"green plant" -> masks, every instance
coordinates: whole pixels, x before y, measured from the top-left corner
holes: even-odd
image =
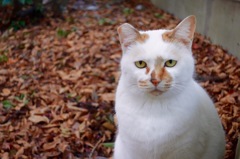
[[[14,4],[14,0],[0,0],[2,6],[13,5]],[[18,2],[24,5],[26,4],[29,5],[33,4],[33,0],[18,0]]]
[[[9,109],[13,107],[13,103],[12,105],[11,101],[7,100],[3,100],[5,101],[2,101],[3,108],[8,109]]]
[[[19,102],[21,102],[25,104],[23,105],[27,105],[29,101],[27,98],[27,95],[23,94],[19,94],[21,95],[15,97],[15,99]]]
[[[25,4],[33,4],[33,1],[31,0],[19,0],[20,3]]]
[[[23,78],[22,79],[26,80],[30,78],[31,77],[27,75],[23,75],[19,77]]]
[[[57,30],[57,36],[61,38],[64,38],[68,36],[68,34],[72,33],[71,32],[70,30],[66,30],[59,28]]]
[[[126,16],[130,15],[135,11],[133,9],[129,8],[124,8],[123,10],[123,14]]]
[[[0,0],[0,2],[2,6],[11,5],[12,4],[12,0]]]
[[[28,24],[30,23],[34,23],[34,24],[47,13],[48,15],[52,15],[56,17],[62,16],[62,13],[66,7],[68,2],[68,0],[48,0],[44,2],[42,1],[44,0],[0,0],[0,30],[4,30],[9,28],[13,28],[14,30],[18,30],[24,27]],[[52,14],[48,14],[49,11]],[[72,22],[72,19],[70,19],[70,22]]]
[[[158,18],[159,19],[160,19],[164,16],[162,14],[158,13],[154,13],[154,17]]]
[[[112,20],[108,18],[102,18],[98,20],[98,24],[101,25],[114,24],[115,24],[115,21]]]
[[[21,20],[17,21],[12,21],[10,25],[10,28],[13,28],[15,31],[25,27],[26,25],[25,21]]]
[[[3,54],[1,55],[0,56],[0,63],[3,63],[8,61],[8,59],[7,55]]]
[[[75,99],[78,103],[79,102],[81,98],[81,96],[76,96]]]
[[[103,143],[104,148],[105,147],[112,148],[114,147],[114,142],[109,142],[107,143]]]
[[[25,95],[23,94],[18,95],[20,96],[16,96],[16,99],[21,101],[22,100],[24,99]]]

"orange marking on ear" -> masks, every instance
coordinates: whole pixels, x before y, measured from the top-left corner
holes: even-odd
[[[118,27],[117,30],[118,33],[121,33],[122,32],[122,28],[120,27]]]
[[[166,32],[162,34],[162,39],[167,42],[180,42],[187,46],[189,46],[189,45],[193,39],[196,26],[196,20],[195,16],[190,16],[186,18],[173,29],[174,30],[166,31]],[[185,32],[186,35],[182,35],[181,31],[182,32]]]
[[[122,33],[122,29],[121,26],[117,28],[117,33],[118,31],[120,43],[124,42],[123,41],[122,37],[119,35]]]
[[[187,39],[175,37],[175,34],[176,30],[170,30],[172,31],[168,31],[162,34],[162,37],[164,41],[169,42],[180,42],[184,44],[184,45],[188,45],[190,41],[186,40]]]

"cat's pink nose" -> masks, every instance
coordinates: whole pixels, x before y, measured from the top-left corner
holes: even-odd
[[[150,80],[153,85],[156,86],[160,83],[160,81],[156,79],[152,79]]]

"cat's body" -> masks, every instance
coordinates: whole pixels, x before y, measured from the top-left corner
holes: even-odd
[[[122,73],[119,82],[116,95],[116,106],[115,106],[118,122],[118,133],[115,144],[114,159],[223,159],[225,144],[224,137],[224,133],[218,116],[213,103],[207,94],[192,78],[194,70],[194,61],[191,52],[191,44],[193,35],[195,28],[195,17],[189,17],[176,28],[172,31],[162,30],[139,32],[134,28],[128,24],[123,24],[118,30],[123,52],[123,56],[121,62],[121,69]]]

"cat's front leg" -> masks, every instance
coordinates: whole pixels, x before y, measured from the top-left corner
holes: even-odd
[[[121,140],[119,134],[116,139],[114,147],[115,147],[114,150],[114,154],[113,159],[131,159],[128,154],[126,147]]]
[[[145,159],[145,157],[141,156],[139,152],[135,150],[138,150],[137,145],[132,145],[127,139],[127,142],[121,139],[121,138],[118,134],[115,142],[114,154],[113,159],[140,159],[144,158]]]

